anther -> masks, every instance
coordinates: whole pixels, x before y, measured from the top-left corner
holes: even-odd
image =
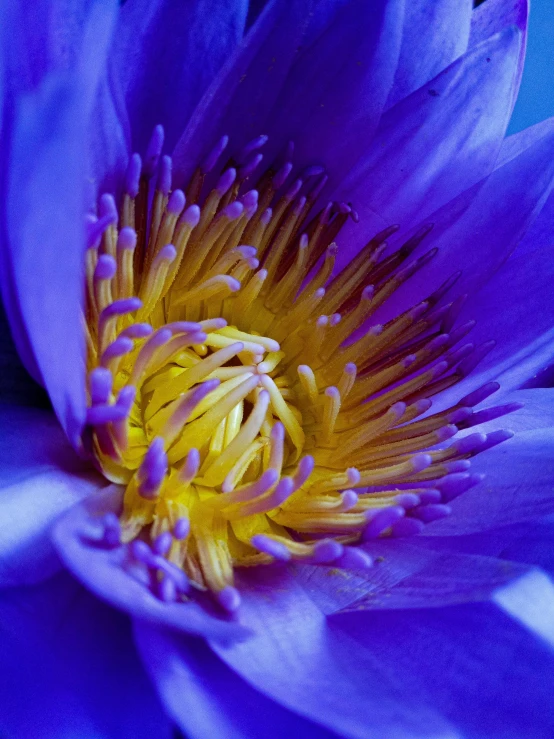
[[[272,180],[272,185],[275,191],[281,188],[287,179],[291,172],[293,168],[292,162],[288,161],[277,171]]]
[[[190,522],[188,518],[180,517],[175,523],[173,530],[173,535],[175,539],[179,541],[186,539],[189,534],[190,530]]]
[[[233,613],[240,607],[241,600],[240,595],[237,589],[231,586],[227,586],[217,594],[217,600],[224,610]]]
[[[220,198],[221,198],[225,195],[235,182],[237,175],[236,169],[232,168],[228,168],[220,177],[216,185],[215,189]]]
[[[237,156],[237,161],[242,164],[248,157],[254,151],[263,147],[268,140],[268,136],[263,134],[256,137],[246,144]]]
[[[259,166],[263,159],[263,155],[260,153],[254,153],[247,161],[238,171],[238,179],[241,181],[245,179],[251,175],[255,170]]]
[[[107,369],[103,367],[96,367],[89,373],[89,380],[91,401],[92,405],[104,404],[108,402],[112,389],[113,380],[111,372]]]
[[[371,517],[363,532],[362,536],[363,540],[368,540],[380,536],[384,531],[390,527],[406,514],[402,506],[392,506],[384,509],[374,514],[371,512]]]
[[[163,146],[165,135],[163,126],[157,125],[154,129],[146,151],[143,170],[146,177],[151,177],[156,171]]]
[[[206,157],[202,162],[200,166],[201,171],[206,174],[212,170],[226,148],[229,142],[229,137],[225,134],[210,151]]]
[[[167,456],[164,450],[164,439],[161,437],[156,437],[151,443],[137,474],[138,486],[138,492],[144,498],[151,500],[157,496],[168,469],[168,465]]]
[[[159,163],[157,183],[157,190],[167,197],[171,191],[172,175],[172,158],[164,154]]]
[[[291,554],[288,548],[281,542],[275,540],[270,537],[263,534],[257,534],[251,538],[251,543],[256,549],[269,555],[279,561],[288,562],[291,558]]]
[[[132,198],[136,198],[139,191],[139,185],[142,166],[142,159],[138,153],[134,153],[130,158],[126,171],[125,182],[125,189],[127,194]]]
[[[200,456],[199,452],[196,448],[192,448],[187,455],[178,474],[179,479],[185,486],[191,483],[197,475],[200,465]],[[214,383],[213,390],[218,385]],[[177,536],[177,538],[186,538],[183,536]],[[186,520],[188,526],[188,519],[180,519],[182,520]],[[205,393],[202,393],[203,397],[205,397]],[[209,388],[206,393],[210,391]]]
[[[109,548],[114,548],[120,546],[121,542],[121,526],[118,518],[115,514],[110,512],[104,515],[102,522],[104,528],[102,541],[105,546]]]

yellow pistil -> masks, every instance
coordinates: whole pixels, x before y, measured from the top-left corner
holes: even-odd
[[[92,451],[107,478],[126,486],[121,520],[122,540],[166,541],[159,535],[179,530],[168,545],[156,544],[169,563],[182,569],[196,586],[210,589],[228,609],[239,602],[233,587],[235,567],[279,560],[348,563],[343,544],[356,542],[372,524],[370,535],[396,535],[395,523],[410,509],[395,502],[401,486],[446,475],[456,454],[445,449],[421,454],[450,436],[447,413],[414,422],[429,406],[416,400],[455,382],[461,374],[446,376],[450,363],[434,361],[452,344],[435,340],[440,331],[432,312],[437,296],[383,326],[372,325],[354,342],[351,336],[397,288],[427,260],[408,260],[427,231],[416,236],[393,257],[382,257],[394,226],[375,237],[342,273],[332,278],[338,248],[334,242],[351,208],[333,203],[312,215],[311,185],[298,181],[284,193],[272,170],[261,174],[256,191],[250,173],[247,187],[237,176],[238,166],[233,161],[216,185],[205,194],[207,174],[198,169],[186,191],[189,198],[186,209],[184,192],[154,190],[150,215],[145,210],[150,183],[144,173],[123,199],[119,229],[112,220],[86,254],[86,322]],[[421,491],[412,485],[406,501],[417,501]],[[367,491],[367,486],[386,486],[386,491]]]

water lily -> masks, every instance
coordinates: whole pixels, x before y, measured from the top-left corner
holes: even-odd
[[[0,731],[8,736],[169,737],[175,724],[189,737],[269,737],[290,733],[318,737],[548,737],[554,728],[550,697],[554,670],[552,615],[552,396],[531,381],[553,358],[550,235],[554,173],[554,128],[551,120],[505,139],[522,72],[527,16],[526,2],[440,2],[275,0],[266,4],[129,0],[120,8],[110,0],[70,5],[51,0],[27,6],[14,0],[3,7],[2,290],[12,334],[28,371],[47,389],[55,413],[6,405],[2,411],[0,550],[2,681]]]

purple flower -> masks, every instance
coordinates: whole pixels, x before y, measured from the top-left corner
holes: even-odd
[[[13,335],[27,370],[46,387],[56,415],[30,408],[3,407],[0,459],[0,656],[0,734],[10,736],[165,737],[176,723],[189,737],[273,737],[287,733],[317,737],[550,737],[554,729],[550,697],[554,667],[552,521],[552,391],[529,387],[553,356],[551,228],[554,138],[552,120],[504,139],[523,66],[527,3],[439,1],[285,0],[260,4],[147,0],[35,3],[31,8],[14,0],[3,6],[2,292]]]

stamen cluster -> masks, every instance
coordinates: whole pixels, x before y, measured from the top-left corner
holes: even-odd
[[[350,204],[331,202],[320,209],[316,207],[327,178],[323,168],[315,165],[293,177],[292,145],[279,164],[262,169],[264,135],[254,140],[213,175],[229,144],[224,136],[196,171],[185,191],[172,188],[172,159],[161,155],[164,129],[156,127],[144,163],[137,153],[130,159],[120,211],[111,195],[100,197],[98,215],[88,219],[86,321],[89,406],[87,421],[89,447],[106,478],[126,486],[121,518],[110,515],[104,521],[104,544],[111,546],[128,545],[132,561],[149,573],[151,585],[165,601],[183,598],[191,585],[211,591],[225,609],[234,610],[241,600],[234,586],[234,567],[292,560],[342,567],[369,567],[372,559],[354,544],[374,537],[411,535],[450,512],[448,502],[480,479],[468,472],[471,456],[509,437],[509,433],[473,434],[446,444],[460,429],[515,409],[506,406],[477,414],[471,409],[499,387],[492,382],[441,412],[430,415],[431,397],[464,378],[494,345],[463,343],[474,322],[453,328],[464,299],[442,300],[459,277],[455,274],[425,300],[382,326],[371,321],[374,312],[410,277],[429,263],[437,250],[411,258],[432,227],[426,226],[391,254],[386,241],[398,228],[393,225],[375,236],[339,274],[333,276],[338,247],[334,241],[348,218],[358,219]]]

